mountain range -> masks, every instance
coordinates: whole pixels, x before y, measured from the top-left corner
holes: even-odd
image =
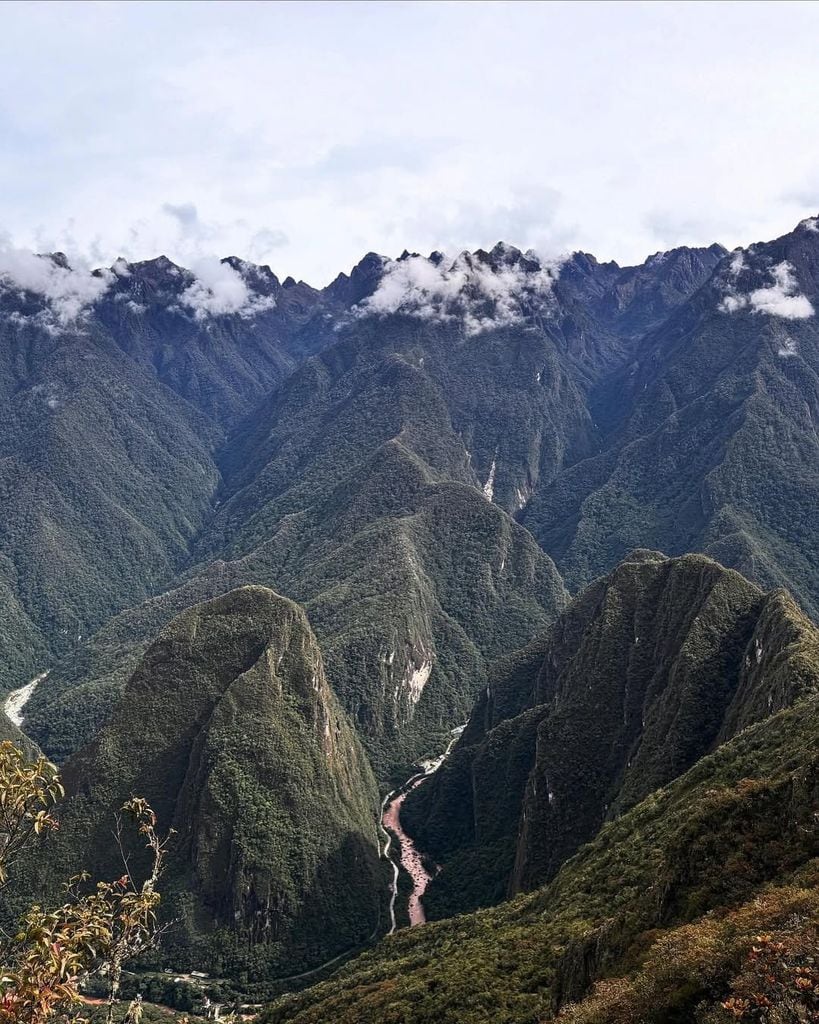
[[[659,968],[662,944],[703,941],[714,920],[736,922],[713,985],[696,987],[694,966],[657,1001],[658,1021],[714,1012],[740,972],[744,937],[815,913],[815,751],[819,594],[819,438],[819,228],[812,217],[780,239],[729,252],[719,246],[674,249],[627,268],[579,252],[553,261],[500,242],[491,251],[365,258],[321,291],[234,257],[179,268],[165,257],[88,272],[59,254],[0,253],[0,688],[10,694],[36,679],[14,721],[0,714],[0,734],[58,760],[68,787],[61,830],[29,885],[41,892],[78,867],[115,870],[106,842],[110,814],[133,791],[147,795],[176,836],[169,869],[167,958],[248,984],[266,986],[346,956],[389,930],[389,875],[379,830],[379,801],[465,728],[440,769],[405,797],[402,819],[434,875],[423,902],[431,924],[389,938],[329,980],[270,1009],[267,1020],[528,1021],[570,1012],[579,1021],[627,1019]],[[765,906],[771,925],[752,925],[752,906]]]

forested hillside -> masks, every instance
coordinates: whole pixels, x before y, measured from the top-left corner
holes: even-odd
[[[637,550],[607,576],[586,588],[536,644],[495,666],[491,684],[479,697],[468,726],[448,761],[429,783],[412,792],[405,805],[407,823],[421,844],[444,867],[424,897],[428,914],[439,917],[493,902],[551,880],[563,863],[606,824],[693,766],[701,758],[750,725],[816,691],[819,667],[819,636],[784,591],[765,593],[736,573],[700,555],[669,559],[655,553]]]
[[[70,795],[32,894],[83,867],[111,873],[109,816],[132,791],[146,796],[177,835],[169,862],[167,913],[176,921],[154,963],[205,967],[234,985],[270,985],[354,953],[406,920],[407,874],[393,884],[378,818],[381,799],[401,793],[403,823],[432,879],[423,906],[433,924],[390,938],[322,984],[269,1010],[269,1021],[495,1021],[647,1019],[722,1022],[720,1003],[747,984],[753,930],[782,936],[797,959],[815,928],[817,611],[818,607],[819,229],[811,218],[780,239],[727,253],[719,244],[660,253],[627,268],[579,252],[553,259],[500,242],[490,251],[368,256],[322,290],[235,257],[179,267],[164,257],[86,272],[59,254],[18,256],[0,274],[0,689],[11,697],[0,734],[60,762]],[[439,770],[408,795],[400,790],[423,759],[441,755],[464,722],[467,726]]]
[[[302,609],[265,588],[244,587],[186,610],[161,631],[137,666],[104,729],[63,767],[67,800],[60,812],[60,829],[30,883],[45,894],[53,880],[91,869],[96,877],[115,877],[122,868],[119,848],[109,841],[115,813],[132,792],[142,794],[155,810],[163,834],[173,828],[165,883],[164,920],[173,923],[161,954],[175,963],[233,977],[242,973],[252,981],[303,971],[367,941],[379,930],[383,912],[384,878],[380,866],[376,825],[377,787],[362,749],[328,685],[319,649]]]
[[[496,907],[401,932],[304,994],[285,997],[261,1017],[268,1024],[391,1019],[405,1023],[501,1021],[509,1024],[557,1018],[573,1021],[694,1020],[725,1022],[735,1018],[720,1006],[738,989],[765,984],[753,975],[754,948],[781,942],[775,981],[786,986],[809,969],[816,936],[819,781],[819,633],[778,593],[767,597],[723,569],[682,559],[683,564],[657,563],[669,574],[712,574],[711,602],[731,620],[732,602],[713,590],[754,592],[768,605],[737,651],[741,680],[728,702],[734,709],[723,722],[724,740],[675,780],[641,798],[623,769],[607,786],[623,811],[608,822],[587,822],[586,843],[563,866],[549,884]],[[521,803],[519,786],[525,785],[519,853],[512,880],[520,885],[535,865],[531,853],[549,856],[556,835],[568,856],[580,837],[564,829],[578,791],[581,830],[597,797],[587,783],[606,782],[598,744],[609,743],[604,723],[591,722],[581,703],[595,700],[597,711],[621,711],[606,687],[603,661],[589,686],[574,689],[574,706],[563,706],[559,689],[533,737],[523,714],[509,729],[496,725],[476,753],[464,738],[459,767],[472,758],[475,806],[486,845],[482,860],[469,850],[450,861],[448,893],[459,892],[458,864],[472,884],[494,865],[493,833],[502,831],[509,801]],[[656,734],[660,711],[678,703],[670,735],[689,724],[695,729],[695,710],[706,727],[714,719],[708,699],[680,705],[696,693],[681,676],[685,658],[655,673],[655,719],[645,725]],[[706,639],[735,644],[730,632],[707,612],[682,646]],[[547,731],[559,715],[575,757],[561,766],[547,744],[557,736]],[[544,646],[543,683],[566,655],[559,625],[554,665],[551,644]],[[614,573],[609,586],[617,586],[651,562],[628,562]],[[785,707],[764,709],[755,695],[770,690]],[[656,747],[653,754],[671,774],[672,748]],[[536,757],[529,778],[516,762],[534,748]],[[582,611],[583,597],[565,615],[567,629]],[[793,1003],[810,1009],[813,982]],[[598,628],[604,628],[607,607],[597,597]],[[757,660],[758,642],[775,646]],[[634,753],[647,753],[646,733]],[[539,863],[540,872],[554,873],[555,865]],[[747,727],[730,736],[744,714]],[[650,791],[653,782],[640,779],[637,784]]]

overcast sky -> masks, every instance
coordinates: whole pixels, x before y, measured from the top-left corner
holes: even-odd
[[[552,254],[580,248],[623,264],[675,245],[721,241],[730,247],[776,236],[819,209],[819,5],[772,3],[619,4],[453,3],[46,3],[0,5],[0,237],[18,246],[83,254],[96,263],[166,254],[183,264],[203,255],[242,255],[321,286],[372,249],[388,255],[490,246],[499,239]]]

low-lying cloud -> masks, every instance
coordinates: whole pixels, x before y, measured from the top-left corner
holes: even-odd
[[[83,317],[117,279],[131,277],[131,270],[125,260],[116,260],[111,269],[92,270],[84,265],[71,265],[63,257],[37,254],[0,243],[0,289],[39,298],[46,306],[35,314],[38,323],[52,332],[61,331]],[[214,257],[195,261],[191,269],[193,279],[178,298],[178,305],[191,311],[197,320],[203,320],[210,316],[232,315],[248,318],[276,306],[274,296],[258,294],[250,285],[240,270]],[[147,307],[132,300],[126,304],[132,312],[143,313]],[[13,318],[21,324],[31,319],[17,311]],[[125,301],[125,293],[115,295]]]
[[[721,312],[732,313],[747,309],[756,313],[766,314],[791,320],[808,318],[814,315],[815,310],[809,299],[799,292],[793,266],[787,261],[783,261],[771,268],[770,273],[772,280],[771,284],[744,293],[737,290],[735,284],[737,276],[745,267],[744,256],[740,251],[732,259],[729,270],[729,284],[728,289],[719,306]]]
[[[180,295],[179,303],[192,311],[197,320],[203,320],[210,316],[235,315],[248,318],[274,307],[276,302],[273,296],[262,296],[252,290],[240,272],[229,264],[216,258],[204,258],[195,262],[191,269],[195,279]]]
[[[0,284],[5,288],[37,296],[46,303],[49,317],[54,325],[64,327],[79,319],[104,293],[115,278],[110,271],[93,271],[83,266],[74,267],[48,255],[40,255],[8,246],[0,246]]]
[[[563,260],[541,261],[533,252],[523,255],[509,246],[500,251],[495,249],[491,263],[479,255],[463,252],[453,260],[442,256],[427,258],[415,255],[385,262],[382,277],[375,292],[359,304],[356,311],[359,316],[402,313],[423,319],[462,320],[467,334],[473,335],[484,330],[521,323],[529,316],[543,311],[549,306],[553,285],[559,274]]]

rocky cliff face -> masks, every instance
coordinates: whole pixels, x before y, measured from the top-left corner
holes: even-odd
[[[186,956],[194,947],[206,962],[213,962],[218,936],[219,961],[237,969],[244,957],[274,973],[281,964],[311,966],[365,940],[378,928],[382,891],[377,844],[377,791],[364,755],[326,680],[321,655],[302,608],[262,587],[244,587],[182,613],[163,630],[139,663],[109,721],[95,740],[64,767],[67,795],[56,860],[93,867],[96,874],[107,875],[118,868],[110,852],[111,815],[131,792],[145,796],[157,811],[162,829],[175,829],[169,866],[167,915],[181,918],[171,938],[170,955]]]
[[[405,821],[430,843],[431,854],[452,864],[429,889],[428,905],[434,912],[437,887],[442,913],[463,901],[497,899],[503,893],[529,889],[551,878],[568,858],[602,826],[684,772],[721,742],[819,687],[817,633],[784,592],[766,594],[737,574],[700,555],[669,559],[652,552],[637,551],[609,575],[584,590],[534,647],[496,667],[493,681],[481,698],[449,765],[406,801]]]

